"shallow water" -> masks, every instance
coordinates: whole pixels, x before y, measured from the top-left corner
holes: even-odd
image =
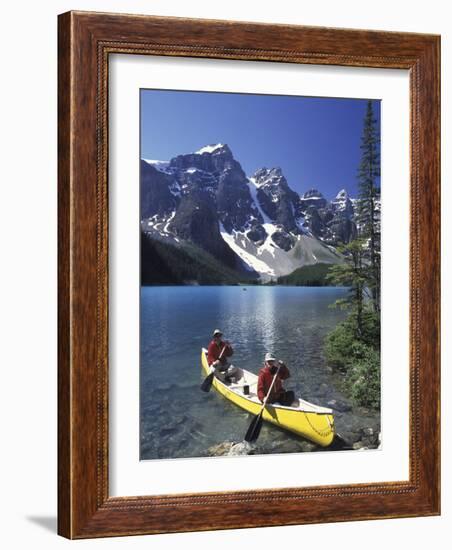
[[[213,390],[208,393],[201,392],[199,387],[203,379],[200,363],[201,347],[207,347],[214,329],[219,327],[234,347],[233,364],[257,373],[262,364],[265,353],[270,350],[289,367],[292,376],[284,385],[308,401],[327,406],[329,401],[335,401],[339,410],[335,414],[337,431],[348,433],[370,426],[378,430],[378,418],[373,414],[355,408],[337,387],[337,378],[332,376],[323,356],[324,337],[346,314],[342,311],[329,305],[346,294],[348,289],[328,287],[292,287],[280,286],[258,287],[208,287],[186,286],[182,287],[143,287],[141,291],[140,441],[140,454],[142,459],[208,456],[208,448],[224,441],[242,441],[251,419],[250,415],[226,400]],[[263,453],[306,451],[306,442],[295,436],[264,423],[256,452]]]

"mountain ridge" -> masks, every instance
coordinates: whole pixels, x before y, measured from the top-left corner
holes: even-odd
[[[205,146],[193,153],[177,155],[168,161],[141,159],[141,227],[144,234],[180,246],[184,243],[194,243],[228,267],[242,273],[255,272],[263,282],[286,275],[303,266],[320,263],[331,264],[341,262],[342,258],[336,247],[347,243],[358,235],[355,210],[356,200],[351,198],[344,188],[330,202],[315,187],[300,195],[291,188],[280,167],[261,168],[248,177],[227,144],[219,143]]]

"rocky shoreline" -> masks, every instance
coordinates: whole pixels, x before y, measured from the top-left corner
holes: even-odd
[[[360,433],[349,433],[346,435],[352,439],[345,439],[342,435],[337,434],[335,439],[329,447],[323,448],[309,441],[299,438],[298,441],[276,441],[269,445],[266,443],[260,445],[258,441],[256,444],[251,444],[245,441],[238,442],[234,441],[224,441],[207,448],[207,456],[235,456],[252,455],[297,453],[321,451],[340,451],[353,450],[362,451],[374,449],[379,449],[381,442],[381,432],[376,432],[370,427],[366,427],[361,429]]]
[[[207,448],[207,456],[233,456],[248,455],[297,453],[327,451],[353,451],[378,450],[381,444],[380,418],[375,416],[375,412],[360,407],[352,411],[352,407],[346,403],[335,400],[330,400],[327,405],[333,409],[336,425],[336,436],[332,444],[327,447],[321,447],[312,442],[278,428],[267,426],[267,435],[262,437],[255,444],[250,444],[244,441],[224,441]]]

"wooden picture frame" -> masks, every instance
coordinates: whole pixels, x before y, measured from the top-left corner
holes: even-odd
[[[59,314],[58,319],[58,533],[69,538],[80,538],[253,527],[433,515],[440,514],[440,372],[439,368],[440,264],[440,37],[432,35],[309,27],[82,12],[70,12],[59,16],[58,193],[59,222],[58,265]],[[108,229],[108,74],[109,54],[129,54],[215,58],[361,67],[408,69],[410,76],[410,168],[410,432],[408,481],[280,489],[133,497],[110,497],[108,487]]]

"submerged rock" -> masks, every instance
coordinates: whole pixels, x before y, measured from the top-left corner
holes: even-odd
[[[354,443],[360,441],[361,437],[362,436],[358,433],[349,431],[345,431],[341,432],[340,437],[347,445],[351,447]]]
[[[260,451],[263,454],[276,453],[276,454],[300,452],[300,449],[296,441],[290,439],[286,439],[288,440],[274,441],[268,444],[264,443]]]
[[[228,454],[234,444],[234,442],[226,441],[212,446],[208,448],[207,452],[209,456],[223,456]]]
[[[351,405],[343,401],[335,400],[337,399],[333,399],[327,402],[327,404],[334,410],[341,412],[347,412],[351,410],[352,409]]]
[[[299,448],[299,452],[310,452],[314,451],[319,448],[314,443],[307,441],[300,441],[298,444]]]
[[[317,390],[316,395],[318,397],[326,397],[330,391],[330,390],[329,386],[325,383],[322,383]]]
[[[177,425],[184,424],[188,419],[187,415],[183,414],[182,416],[175,418],[174,423]]]
[[[255,450],[255,446],[245,441],[239,442],[226,441],[212,446],[207,450],[208,456],[239,456],[253,454]]]
[[[177,430],[176,429],[174,426],[167,426],[167,427],[160,429],[159,434],[162,438],[163,437],[175,434]]]

